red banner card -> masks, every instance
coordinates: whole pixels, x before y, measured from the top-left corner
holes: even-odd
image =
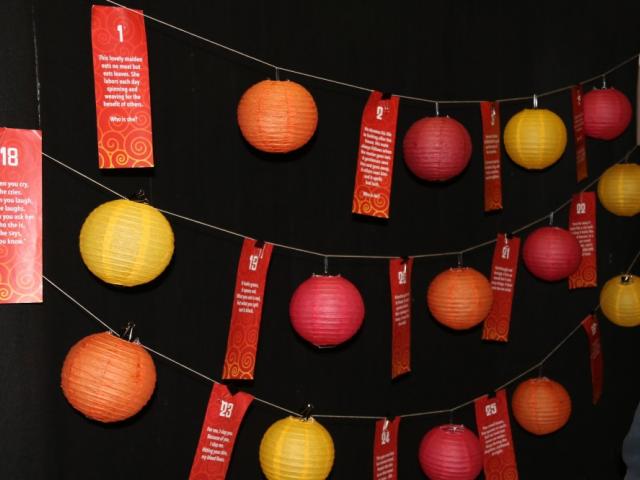
[[[572,87],[571,92],[572,101],[573,123],[574,136],[576,152],[576,161],[577,181],[579,182],[588,177],[586,153],[586,143],[584,129],[583,96],[582,86],[579,85]]]
[[[146,35],[142,11],[116,7],[92,6],[92,40],[98,143],[99,169],[153,167],[153,153],[148,58]]]
[[[636,100],[637,104],[636,113],[636,142],[640,147],[640,119],[637,118],[640,114],[640,55],[638,58],[638,64],[637,87],[637,91]]]
[[[497,480],[517,480],[519,477],[518,473],[505,391],[500,389],[494,398],[490,398],[486,395],[476,400],[475,405],[476,419],[479,437],[484,455],[484,471],[486,479]]]
[[[373,480],[397,480],[398,476],[398,457],[397,448],[400,417],[397,417],[392,421],[385,419],[376,421],[374,445],[373,472]]]
[[[0,128],[0,303],[39,303],[43,301],[42,276],[42,139],[40,131],[4,128]]]
[[[389,218],[389,213],[396,133],[397,120],[399,108],[399,98],[395,96],[386,97],[380,92],[374,91],[370,95],[365,107],[362,118],[355,185],[352,208],[352,213],[384,218]]]
[[[245,414],[253,399],[252,395],[242,392],[232,396],[225,385],[219,384],[214,384],[209,400],[199,440],[191,470],[189,480],[224,480],[226,476],[238,430]]]
[[[508,342],[513,299],[517,272],[520,243],[520,239],[516,237],[508,238],[507,234],[498,234],[496,245],[493,257],[491,275],[491,285],[493,292],[493,302],[491,310],[484,323],[482,339],[504,342]]]
[[[570,209],[569,220],[569,230],[579,241],[582,251],[582,260],[576,272],[570,276],[568,280],[570,289],[593,287],[597,286],[596,232],[596,205],[595,192],[581,192],[573,196]]]
[[[502,209],[501,166],[500,125],[499,103],[495,102],[483,101],[481,105],[483,136],[484,181],[484,211],[492,211]]]
[[[273,247],[270,243],[262,242],[262,244],[252,239],[245,238],[238,266],[232,313],[223,373],[223,379],[244,380],[250,380],[254,378],[254,374],[266,278]]]
[[[411,343],[411,278],[413,258],[403,259],[390,259],[389,267],[391,294],[392,322],[392,378],[396,378],[400,375],[410,372]]]
[[[592,381],[592,387],[593,393],[592,397],[593,405],[597,403],[601,396],[603,388],[603,361],[600,336],[600,331],[598,319],[595,315],[589,315],[581,322],[589,341],[590,353],[590,361]]]

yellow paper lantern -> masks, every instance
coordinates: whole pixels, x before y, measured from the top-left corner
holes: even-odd
[[[264,435],[260,444],[259,457],[261,468],[267,480],[323,480],[327,478],[331,471],[334,459],[334,444],[329,432],[319,423],[312,418],[307,419],[288,417],[273,423]]]
[[[610,212],[620,216],[633,216],[640,213],[640,165],[634,164],[618,164],[607,169],[598,182],[598,197],[602,205]]]
[[[606,282],[601,291],[600,298],[600,305],[603,312],[610,321],[617,325],[624,327],[632,327],[640,325],[640,281],[634,276],[629,274],[615,277]]]
[[[107,283],[123,286],[134,286],[150,282],[162,273],[171,260],[174,249],[174,236],[169,222],[158,210],[144,203],[121,199],[104,203],[91,212],[81,228],[79,242],[82,259],[92,273]]]
[[[509,157],[517,164],[527,169],[536,170],[544,169],[557,161],[562,155],[565,149],[567,141],[567,131],[562,119],[552,111],[545,109],[524,109],[510,119],[504,131],[504,144]]]

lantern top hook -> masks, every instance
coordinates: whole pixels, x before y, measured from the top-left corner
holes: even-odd
[[[309,418],[311,418],[314,408],[313,404],[309,403],[307,403],[300,413],[301,416],[304,421],[309,420]]]
[[[137,340],[134,336],[135,323],[130,321],[127,324],[122,330],[120,334],[120,338],[129,342],[133,342]]]
[[[536,109],[538,108],[538,98],[536,94],[534,93],[532,98],[533,104],[533,108]]]
[[[435,106],[435,111],[436,117],[439,117],[440,115],[439,106],[439,102],[437,101],[434,102]]]
[[[606,89],[607,87],[606,75],[604,73],[602,76],[602,89]]]

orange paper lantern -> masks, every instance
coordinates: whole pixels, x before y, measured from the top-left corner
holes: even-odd
[[[437,275],[428,288],[427,300],[430,311],[437,321],[455,330],[461,330],[471,328],[484,320],[490,311],[493,301],[493,294],[490,283],[485,276],[473,268],[464,267],[452,268]]]
[[[238,123],[243,136],[252,146],[259,150],[270,153],[287,153],[302,147],[310,140],[316,129],[318,118],[317,107],[311,94],[300,84],[290,81],[278,81],[264,80],[252,86],[245,92],[240,100],[237,111]]]
[[[519,384],[513,395],[512,402],[513,414],[519,424],[528,432],[538,435],[543,435],[557,431],[567,423],[571,413],[571,399],[565,388],[560,384],[545,377],[528,380]]]
[[[115,422],[124,420],[136,414],[146,405],[154,391],[156,380],[156,372],[152,358],[143,347],[138,344],[127,341],[105,332],[88,336],[82,339],[71,348],[64,361],[61,376],[61,384],[64,395],[72,406],[89,418],[102,422]]]

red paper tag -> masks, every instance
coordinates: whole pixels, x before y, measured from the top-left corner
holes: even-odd
[[[92,39],[99,161],[99,168],[123,168],[154,167],[153,154],[148,59],[146,35],[142,11],[116,7],[92,6]]]
[[[516,237],[509,238],[504,234],[498,234],[492,262],[491,285],[493,293],[493,302],[491,310],[484,323],[482,339],[507,342],[509,333],[512,307],[517,271],[520,243],[520,239]]]
[[[497,480],[515,480],[519,479],[513,443],[507,401],[505,391],[500,389],[494,398],[490,398],[486,395],[476,400],[475,405],[477,427],[482,449],[484,454],[484,471],[486,479]]]
[[[254,378],[254,374],[266,278],[273,246],[269,242],[257,247],[257,241],[245,238],[238,266],[232,313],[223,373],[223,379],[250,380]]]
[[[391,96],[387,99],[382,99],[383,93],[374,91],[370,95],[364,110],[362,118],[355,185],[352,208],[353,213],[376,217],[389,218],[389,213],[396,133],[397,120],[399,108],[399,97]]]
[[[637,86],[637,90],[636,101],[637,101],[636,116],[640,110],[640,55],[638,58],[638,67]],[[636,118],[636,142],[640,147],[640,121]]]
[[[570,276],[568,280],[570,289],[593,287],[597,286],[596,238],[596,201],[594,192],[581,192],[573,196],[570,209],[569,220],[569,230],[579,241],[582,251],[582,260],[576,272]]]
[[[573,124],[576,154],[577,181],[579,182],[588,177],[587,166],[586,151],[584,127],[583,100],[582,86],[578,85],[571,88],[571,92],[572,102]]]
[[[582,325],[588,337],[590,350],[590,360],[593,394],[592,399],[594,405],[598,402],[601,396],[603,388],[603,362],[600,335],[600,331],[598,319],[595,315],[589,315],[582,321]]]
[[[373,480],[397,480],[398,470],[398,460],[397,447],[400,417],[396,417],[392,422],[386,419],[376,421],[374,445],[373,472]]]
[[[190,473],[189,480],[224,480],[226,476],[238,430],[245,414],[253,399],[251,395],[241,392],[231,396],[226,386],[219,384],[214,384],[209,400],[195,456]]]
[[[411,343],[411,276],[413,259],[409,257],[406,261],[402,259],[391,259],[389,265],[391,293],[392,323],[392,378],[410,372]]]
[[[500,124],[499,104],[496,102],[485,101],[481,103],[481,108],[483,132],[484,185],[484,211],[492,211],[502,209],[501,167]]]
[[[41,146],[42,140],[41,131],[4,128],[0,128],[0,303],[39,303],[43,301],[42,284],[42,154]]]

